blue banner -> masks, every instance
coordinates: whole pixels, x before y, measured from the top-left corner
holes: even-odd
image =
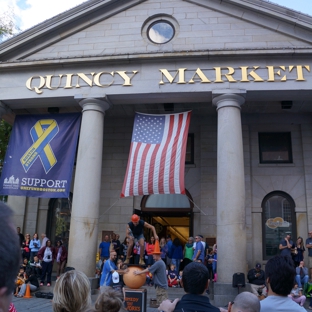
[[[69,195],[71,183],[73,167],[77,148],[77,143],[81,119],[81,113],[77,114],[60,114],[38,115],[20,115],[16,116],[4,162],[3,168],[0,181],[0,195],[12,195],[32,197],[51,198],[67,198]]]

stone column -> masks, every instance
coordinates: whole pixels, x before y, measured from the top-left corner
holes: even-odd
[[[68,266],[73,267],[84,272],[87,276],[92,277],[94,276],[95,261],[96,257],[98,236],[98,226],[100,199],[102,158],[104,126],[104,118],[105,112],[110,106],[107,99],[84,98],[76,97],[75,98],[83,108],[78,150],[73,196],[69,242],[68,259]]]
[[[242,135],[241,116],[240,107],[245,101],[245,90],[219,90],[213,93],[213,104],[217,106],[218,118],[217,149],[217,240],[218,260],[217,264],[218,270],[218,283],[232,283],[233,274],[237,272],[242,272],[246,274],[246,245],[245,200],[244,165]]]

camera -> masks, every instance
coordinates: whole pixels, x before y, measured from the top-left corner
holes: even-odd
[[[50,260],[51,259],[51,255],[47,255],[47,259]]]

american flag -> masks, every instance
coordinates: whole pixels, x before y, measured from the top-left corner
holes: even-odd
[[[185,156],[189,124],[190,123],[191,111],[182,113],[161,115],[155,115],[136,113],[127,168],[123,185],[121,197],[140,195],[157,194],[185,194],[184,179]]]

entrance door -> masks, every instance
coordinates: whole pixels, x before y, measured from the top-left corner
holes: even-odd
[[[141,206],[141,210],[135,210],[136,214],[140,215],[143,220],[155,226],[156,231],[159,237],[165,237],[170,233],[172,240],[177,236],[183,244],[187,242],[188,237],[193,235],[193,202],[188,191],[187,190],[185,195],[176,194],[156,195],[147,195],[142,198]],[[146,233],[146,239],[148,240],[151,233]]]

